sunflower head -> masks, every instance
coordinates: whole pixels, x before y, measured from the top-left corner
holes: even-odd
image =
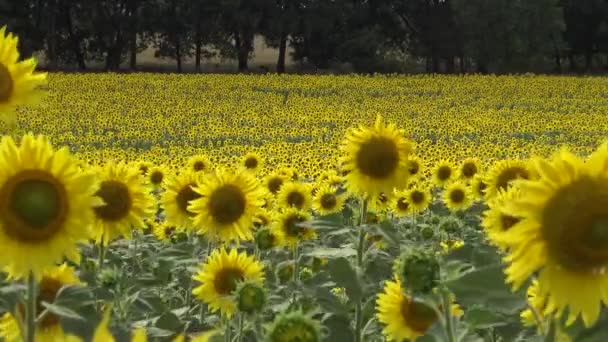
[[[141,161],[136,163],[137,167],[137,168],[142,176],[144,176],[148,174],[148,172],[154,165],[152,162],[148,161]]]
[[[196,214],[188,209],[191,202],[200,198],[200,194],[194,191],[194,188],[199,181],[200,174],[188,171],[186,171],[168,178],[166,184],[166,191],[162,194],[161,201],[163,207],[165,211],[167,223],[174,226],[180,231],[193,229],[195,227],[192,219]]]
[[[441,161],[433,168],[432,177],[434,184],[440,187],[443,187],[450,183],[455,177],[455,169],[452,163],[448,161]]]
[[[25,135],[18,148],[12,138],[6,136],[0,143],[0,163],[5,166],[0,174],[0,242],[4,249],[0,257],[0,266],[5,266],[11,276],[19,278],[32,272],[39,278],[43,270],[63,261],[64,257],[78,262],[80,254],[76,243],[86,241],[90,236],[89,228],[93,220],[93,207],[100,205],[100,199],[93,196],[97,186],[94,174],[81,170],[65,148],[56,152],[45,138],[40,136]]]
[[[423,170],[422,160],[418,157],[413,155],[408,158],[407,164],[407,168],[409,176],[414,177],[416,177],[422,174]]]
[[[274,173],[267,175],[264,180],[265,187],[266,187],[269,192],[275,195],[277,195],[285,182],[286,182],[287,177],[283,175],[278,173]]]
[[[339,212],[343,209],[345,200],[343,195],[338,195],[333,187],[328,184],[324,183],[319,186],[319,187],[313,199],[313,209],[321,215],[327,215]]]
[[[400,279],[404,279],[404,288],[415,294],[430,294],[438,284],[440,268],[438,260],[434,252],[418,248],[416,248],[404,253],[398,261],[398,266]]]
[[[447,186],[443,194],[443,200],[446,206],[452,211],[457,211],[467,209],[471,205],[472,201],[472,196],[469,188],[463,182],[457,181]]]
[[[484,176],[480,174],[477,174],[473,179],[471,186],[473,197],[474,195],[476,199],[481,199],[485,198],[485,191],[487,187],[486,181]]]
[[[209,160],[206,156],[202,155],[196,155],[191,157],[188,161],[189,169],[192,172],[196,173],[201,172],[205,173],[211,171],[211,164]]]
[[[398,129],[392,124],[386,125],[379,116],[374,127],[359,127],[348,132],[340,148],[345,155],[340,159],[343,169],[346,173],[345,178],[347,187],[352,194],[366,194],[373,196],[381,192],[390,193],[394,188],[402,187],[407,182],[408,172],[408,157],[413,151],[413,146],[409,140],[405,138],[403,131]]]
[[[487,199],[492,199],[497,195],[499,191],[507,191],[511,185],[512,186],[514,181],[520,179],[527,180],[531,178],[533,174],[532,169],[528,162],[523,160],[502,160],[495,163],[494,165],[485,176],[486,186],[485,193]]]
[[[256,153],[252,152],[248,153],[243,157],[242,164],[245,169],[251,171],[256,172],[262,169],[263,167],[263,160],[261,156]]]
[[[158,189],[162,187],[163,183],[164,182],[168,172],[166,168],[162,166],[157,166],[150,168],[147,173],[146,176],[148,182],[154,189]]]
[[[432,199],[431,192],[427,189],[425,189],[421,186],[415,186],[406,192],[406,200],[409,204],[411,212],[418,213],[424,211],[429,205]]]
[[[408,191],[400,191],[396,192],[392,199],[391,207],[394,213],[399,217],[404,217],[409,215],[412,211],[412,207],[410,201],[409,203]]]
[[[229,252],[223,248],[213,251],[206,261],[206,263],[201,265],[199,271],[192,278],[201,284],[193,290],[193,294],[202,301],[208,304],[212,312],[220,311],[223,316],[231,317],[237,308],[236,303],[232,295],[240,282],[253,282],[261,285],[264,280],[263,265],[252,257],[243,252],[239,253],[234,249]]]
[[[290,208],[276,215],[271,228],[280,245],[294,246],[299,242],[313,239],[316,237],[316,233],[310,222],[311,216],[308,212],[300,211],[296,209]]]
[[[239,311],[248,314],[253,314],[259,312],[261,312],[266,302],[267,295],[265,290],[259,283],[255,282],[243,282],[237,287],[235,296],[237,303],[237,307]]]
[[[460,178],[466,181],[471,180],[480,172],[480,163],[478,159],[476,158],[469,158],[464,160],[460,166],[459,172],[460,174]]]
[[[312,201],[311,191],[310,187],[306,184],[301,182],[286,182],[281,188],[278,194],[278,203],[279,207],[288,208],[294,208],[300,210],[307,210],[310,208]]]
[[[314,342],[321,341],[322,336],[319,323],[301,312],[297,311],[279,314],[268,329],[267,338],[270,342],[292,342],[296,341],[301,342]]]
[[[488,203],[489,209],[485,211],[483,216],[482,225],[490,241],[502,250],[506,250],[509,246],[505,243],[505,239],[508,239],[510,229],[521,221],[521,217],[505,212],[504,207],[507,204],[517,200],[521,195],[520,190],[516,188],[512,188],[507,191],[500,191],[498,195],[491,201]]]
[[[219,170],[215,174],[206,176],[194,190],[201,196],[190,203],[188,210],[195,214],[193,220],[195,225],[199,227],[199,232],[206,235],[210,240],[230,241],[249,240],[253,238],[252,229],[254,216],[263,204],[264,192],[254,175],[239,170],[235,173]]]

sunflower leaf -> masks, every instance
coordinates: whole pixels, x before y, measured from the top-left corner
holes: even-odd
[[[77,320],[84,321],[85,319],[80,315],[76,312],[69,308],[54,304],[43,301],[42,302],[42,306],[51,313],[61,317]]]
[[[362,287],[356,272],[349,261],[342,257],[330,260],[328,266],[331,277],[335,281],[338,286],[344,287],[349,298],[353,301],[359,300],[362,295]]]

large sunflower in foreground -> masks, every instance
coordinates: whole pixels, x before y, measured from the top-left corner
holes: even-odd
[[[271,226],[271,231],[276,237],[279,244],[293,247],[299,242],[314,239],[316,236],[316,232],[309,222],[312,217],[308,212],[300,211],[296,209],[290,208],[276,215]]]
[[[201,265],[199,271],[192,278],[202,284],[193,289],[193,294],[200,300],[208,304],[212,312],[220,311],[221,314],[230,318],[234,313],[236,309],[236,304],[234,299],[231,295],[236,290],[238,282],[255,282],[262,284],[264,280],[263,265],[252,256],[248,256],[245,252],[238,253],[236,249],[233,249],[229,252],[223,248],[214,250],[207,259],[205,264]]]
[[[15,107],[38,102],[42,94],[39,90],[40,86],[46,84],[47,80],[47,73],[34,73],[36,66],[36,59],[30,58],[25,60],[19,61],[20,54],[17,48],[18,42],[18,37],[6,32],[6,25],[0,29],[0,114],[6,115],[12,113]]]
[[[255,177],[249,173],[242,171],[232,173],[220,170],[214,174],[206,176],[194,189],[201,197],[190,202],[188,210],[194,214],[193,221],[201,234],[205,234],[210,240],[218,240],[226,242],[234,240],[253,240],[252,229],[254,216],[264,203],[264,191]]]
[[[380,116],[373,127],[359,127],[348,132],[340,148],[345,155],[339,159],[345,173],[346,186],[350,193],[361,195],[366,194],[372,196],[382,192],[389,193],[394,189],[405,185],[408,177],[408,156],[413,152],[413,147],[410,141],[405,138],[403,131],[390,124],[386,125]]]
[[[395,279],[396,280],[386,281],[384,291],[379,294],[376,301],[377,311],[377,318],[380,323],[384,325],[383,333],[388,341],[396,341],[413,340],[425,334],[432,325],[436,322],[438,318],[436,310],[424,303],[409,296],[404,291],[399,280]],[[453,315],[455,310],[453,309]]]
[[[106,246],[113,240],[121,236],[129,239],[133,228],[142,230],[145,226],[144,219],[154,214],[154,199],[144,185],[138,169],[132,167],[124,163],[109,162],[99,173],[100,185],[96,195],[103,200],[104,205],[95,208],[95,215],[94,236],[96,243]]]
[[[563,149],[550,160],[535,159],[535,169],[540,173],[540,180],[518,181],[518,186],[521,196],[503,205],[504,212],[515,217],[521,217],[521,221],[511,227],[505,235],[503,241],[511,252],[505,259],[509,264],[506,271],[508,281],[517,289],[533,274],[538,274],[540,295],[548,298],[546,314],[554,312],[562,313],[567,307],[569,314],[567,324],[572,323],[580,314],[586,326],[591,326],[597,321],[602,303],[608,303],[608,256],[608,174],[603,170],[608,161],[608,153],[603,150],[592,155],[587,163]]]
[[[167,179],[165,190],[161,198],[161,202],[165,212],[167,224],[174,226],[180,231],[194,229],[194,224],[192,220],[195,214],[187,209],[191,202],[202,196],[193,190],[200,177],[200,173],[188,171],[184,171]]]
[[[66,148],[55,151],[47,140],[41,136],[25,135],[18,148],[11,137],[4,137],[0,144],[0,218],[0,245],[2,249],[0,256],[0,265],[5,267],[10,275],[17,278],[26,276],[31,272],[39,278],[44,269],[62,263],[65,256],[76,263],[81,256],[76,243],[87,241],[90,237],[90,226],[93,221],[93,208],[102,202],[94,196],[97,186],[94,174],[81,170]]]
[[[58,293],[65,286],[79,286],[83,285],[75,273],[74,268],[63,263],[62,265],[51,268],[44,272],[38,284],[38,292],[36,300],[38,314],[46,310],[42,303],[45,302],[52,304],[55,300]],[[63,341],[66,337],[60,323],[60,317],[52,312],[48,312],[37,322],[36,329],[36,341],[44,342],[49,341]],[[19,322],[24,317],[23,306],[18,306],[15,313],[22,317],[18,320],[10,313],[5,313],[0,320],[0,336],[4,342],[23,342],[21,331],[26,327],[21,327]]]

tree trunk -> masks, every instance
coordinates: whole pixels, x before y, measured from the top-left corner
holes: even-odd
[[[131,35],[129,45],[130,43],[129,51],[130,49],[130,56],[129,61],[130,69],[132,70],[136,70],[137,66],[137,33],[134,29],[130,34]]]
[[[578,67],[577,66],[574,53],[571,50],[568,54],[569,67],[571,72],[577,72]]]
[[[592,49],[587,49],[585,52],[585,70],[586,72],[590,72],[592,71],[593,61],[593,53]]]
[[[460,73],[464,74],[466,73],[465,66],[465,58],[463,54],[462,53],[459,57],[459,63]]]
[[[281,74],[285,72],[285,66],[287,42],[287,35],[282,33],[280,38],[279,51],[278,59],[277,64],[277,73]]]
[[[451,56],[446,59],[446,72],[450,74],[454,74],[455,72],[455,57],[453,56]]]
[[[251,50],[253,41],[253,35],[248,33],[242,34],[237,33],[235,37],[235,44],[237,48],[238,70],[240,72],[244,72],[248,70],[248,64],[249,54]]]
[[[176,38],[175,43],[176,52],[177,70],[178,73],[182,73],[182,62],[181,47],[179,39],[180,38]]]
[[[200,39],[197,39],[195,43],[195,71],[198,73],[202,72],[201,71],[201,61],[202,47],[202,43]]]
[[[552,34],[551,37],[554,53],[555,68],[555,72],[561,74],[562,72],[561,53],[559,47],[555,38]]]
[[[47,67],[52,70],[57,68],[57,41],[56,22],[57,16],[56,14],[57,10],[57,6],[56,0],[50,0],[49,3],[48,19],[49,19],[48,25],[47,46]]]
[[[77,62],[79,69],[84,70],[86,69],[86,65],[83,52],[81,51],[80,44],[80,39],[74,34],[73,23],[71,15],[71,9],[67,5],[64,9],[67,30],[74,54],[74,56]]]

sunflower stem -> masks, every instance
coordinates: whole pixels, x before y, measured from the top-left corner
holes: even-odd
[[[356,269],[362,272],[363,264],[363,260],[365,237],[365,233],[363,227],[366,221],[367,206],[367,202],[366,198],[361,198],[361,202],[358,232],[357,254],[357,258]],[[362,337],[361,333],[362,331],[363,318],[362,307],[362,299],[359,299],[356,304],[355,309],[355,342],[362,342]]]
[[[244,316],[241,312],[241,314],[239,314],[239,322],[238,335],[237,342],[242,342],[243,338],[244,328],[244,324],[245,318],[244,320]]]
[[[293,274],[293,281],[296,286],[297,286],[299,279],[299,245],[297,241],[296,243],[293,250],[294,267]],[[294,288],[294,291],[292,295],[292,301],[294,305],[295,305],[297,298],[296,290]]]
[[[556,324],[554,319],[551,319],[549,323],[549,326],[543,340],[545,341],[543,342],[555,342],[556,340],[556,335],[557,329]]]
[[[98,262],[97,274],[98,274],[102,271],[104,262],[105,260],[105,246],[103,241],[103,237],[102,235],[102,240],[99,245]]]
[[[26,342],[35,342],[35,332],[36,310],[36,281],[34,276],[31,271],[27,280],[27,297],[26,320]]]
[[[442,293],[442,298],[445,323],[445,327],[444,325],[447,341],[450,342],[456,342],[457,340],[455,336],[453,317],[451,311],[451,303],[450,296],[449,292],[445,289],[441,291]]]
[[[231,320],[227,318],[226,319],[225,339],[225,342],[231,342],[232,338],[231,337]]]

